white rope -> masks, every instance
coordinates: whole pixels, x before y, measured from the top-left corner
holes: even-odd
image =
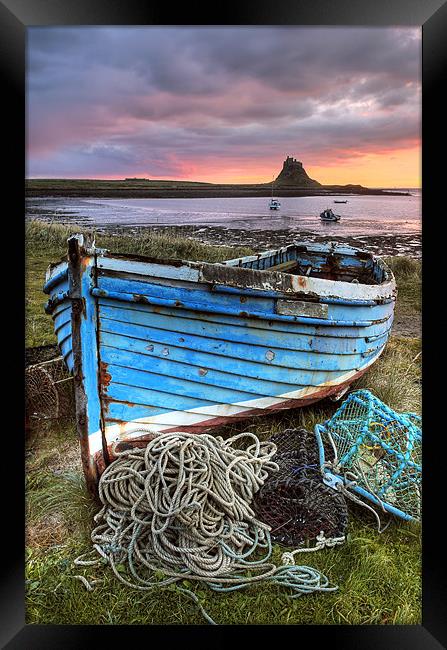
[[[329,538],[325,538],[324,531],[320,531],[316,538],[316,542],[314,546],[305,546],[301,548],[298,548],[291,552],[286,552],[282,554],[281,559],[284,564],[294,564],[294,556],[300,553],[308,552],[312,552],[320,550],[326,547],[333,547],[342,544],[346,541],[346,537],[344,535],[337,537]]]
[[[206,583],[214,591],[230,591],[263,581],[270,581],[292,588],[292,597],[317,591],[334,591],[325,576],[311,567],[294,565],[288,558],[280,567],[269,561],[271,554],[270,527],[257,519],[251,505],[253,495],[264,483],[269,473],[279,467],[271,460],[277,448],[273,443],[260,441],[253,433],[241,433],[227,440],[206,434],[171,433],[160,436],[149,442],[145,449],[126,450],[104,471],[99,484],[99,494],[103,507],[95,517],[96,527],[92,533],[93,549],[109,563],[117,578],[126,585],[142,590],[165,586],[188,578]],[[81,556],[75,562],[81,566],[92,563]],[[117,567],[124,564],[128,570],[125,576]],[[180,588],[198,602],[194,592]],[[256,557],[259,550],[263,550],[264,558]],[[213,622],[202,609],[207,620]]]

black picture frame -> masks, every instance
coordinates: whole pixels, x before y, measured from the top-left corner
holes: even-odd
[[[24,389],[22,357],[18,358],[17,350],[23,350],[24,333],[23,302],[24,275],[23,226],[25,151],[25,73],[26,29],[33,25],[290,25],[423,26],[423,150],[422,167],[423,187],[424,297],[432,295],[431,288],[438,289],[437,303],[424,299],[423,329],[424,369],[423,405],[425,437],[424,441],[423,554],[423,618],[420,626],[300,626],[299,630],[267,625],[260,630],[264,641],[278,643],[285,633],[294,633],[296,643],[337,645],[345,649],[412,648],[434,649],[447,646],[445,575],[443,571],[443,546],[440,542],[440,508],[437,504],[437,495],[443,495],[443,455],[440,445],[445,437],[443,421],[443,382],[429,380],[433,369],[446,367],[441,356],[445,345],[440,329],[445,331],[446,319],[437,308],[442,306],[443,254],[436,246],[442,236],[439,223],[432,225],[442,205],[441,194],[445,184],[444,164],[438,165],[444,154],[445,113],[443,93],[447,84],[447,4],[440,0],[334,0],[259,0],[253,4],[246,0],[212,7],[214,13],[191,3],[185,3],[174,10],[161,4],[151,5],[140,0],[2,0],[0,4],[0,60],[4,111],[2,135],[7,184],[5,188],[12,208],[5,212],[4,227],[12,228],[13,236],[3,237],[4,321],[11,324],[4,340],[3,373],[8,389],[3,404],[5,410],[3,448],[4,484],[2,506],[3,539],[7,542],[2,558],[0,644],[9,649],[66,649],[125,643],[133,646],[138,635],[144,643],[185,643],[193,633],[198,641],[224,646],[234,636],[253,636],[254,628],[188,626],[163,628],[134,626],[55,626],[25,625],[24,598],[24,485],[23,399]],[[12,361],[5,361],[6,352],[10,352]]]

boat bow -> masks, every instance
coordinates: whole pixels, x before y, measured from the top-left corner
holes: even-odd
[[[295,244],[276,250],[215,264],[111,254],[79,236],[70,239],[67,259],[49,268],[44,290],[50,295],[46,308],[53,318],[58,341],[65,361],[75,376],[77,420],[85,472],[91,485],[95,485],[102,468],[126,445],[145,444],[150,437],[166,431],[185,430],[200,433],[245,417],[301,406],[341,392],[376,360],[385,347],[392,323],[396,289],[393,275],[383,261],[353,247],[315,244]]]

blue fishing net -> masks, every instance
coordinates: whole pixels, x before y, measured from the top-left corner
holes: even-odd
[[[422,423],[420,416],[414,413],[396,413],[367,390],[359,390],[351,393],[334,415],[324,423],[316,425],[315,431],[319,448],[320,463],[324,474],[326,484],[335,487],[340,483],[395,515],[407,520],[420,518],[421,498]],[[326,450],[329,443],[334,451],[329,458]]]

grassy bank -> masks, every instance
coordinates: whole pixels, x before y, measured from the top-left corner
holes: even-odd
[[[78,569],[73,566],[74,557],[90,549],[89,535],[94,507],[86,492],[81,470],[78,444],[74,424],[70,422],[58,427],[43,427],[31,432],[27,442],[27,623],[82,624],[204,624],[198,608],[175,588],[151,592],[130,590],[117,581],[108,567]],[[384,533],[378,535],[372,516],[354,511],[350,516],[347,542],[342,546],[306,556],[304,562],[324,572],[340,589],[334,593],[310,595],[290,601],[286,590],[266,585],[228,594],[217,594],[195,584],[191,585],[207,611],[220,624],[417,624],[421,622],[420,545],[419,526],[394,521]],[[394,409],[420,411],[421,349],[419,337],[393,336],[381,358],[355,387],[367,387]],[[68,228],[29,223],[27,234],[27,345],[38,345],[53,342],[51,319],[43,314],[44,295],[40,292],[46,265],[65,253]],[[149,232],[142,237],[97,237],[97,244],[117,251],[215,261],[248,253],[246,249],[207,246],[159,232],[155,235]],[[249,429],[264,439],[288,427],[306,426],[310,428],[330,416],[339,405],[326,399],[313,406],[238,424],[221,431],[222,435],[228,436]],[[419,317],[420,264],[393,259],[389,261],[393,266],[400,291],[397,307],[406,316]],[[91,592],[86,590],[78,575],[98,581]],[[275,547],[274,559],[280,563],[281,548]]]
[[[406,336],[421,336],[421,319],[422,297],[421,289],[422,273],[422,266],[420,261],[405,257],[386,257],[386,261],[393,271],[395,276],[398,288],[398,298],[395,310],[393,327],[393,331]]]
[[[214,198],[219,197],[270,196],[271,190],[271,183],[246,184],[227,184],[192,181],[136,179],[123,180],[72,179],[27,179],[26,184],[26,193],[28,197],[42,196],[87,197],[93,197],[114,198],[118,197],[137,198],[194,198],[205,197]],[[349,185],[330,185],[314,188],[282,186],[276,186],[275,193],[279,196],[309,196],[347,194],[376,195],[402,195],[402,192],[384,191],[380,189],[373,189],[351,184]]]

